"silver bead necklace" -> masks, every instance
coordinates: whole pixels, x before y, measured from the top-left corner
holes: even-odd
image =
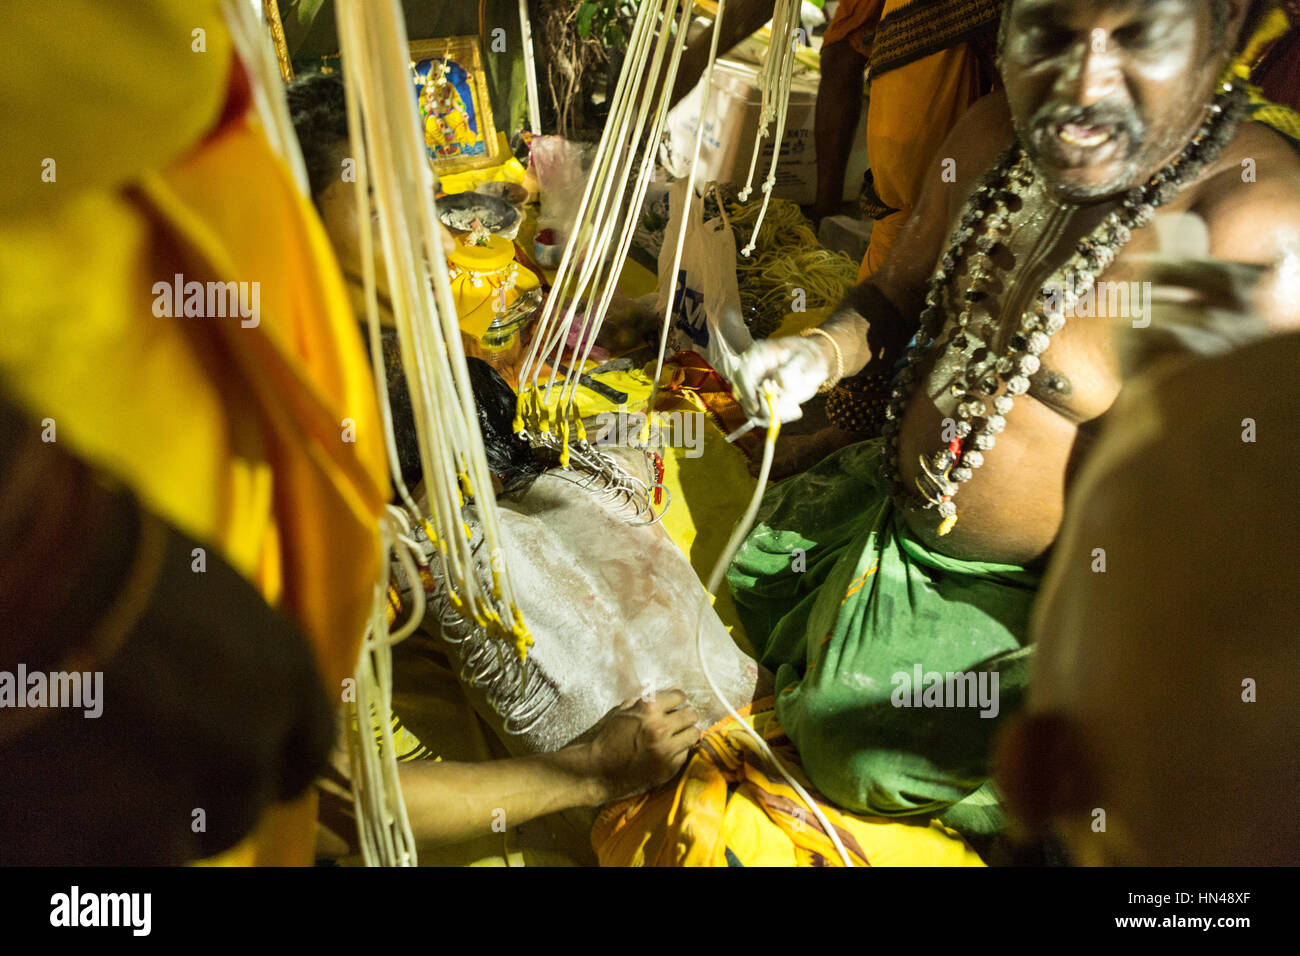
[[[995,361],[971,362],[952,388],[960,393],[953,427],[954,439],[934,454],[919,456],[920,473],[915,480],[916,492],[903,490],[899,465],[899,432],[920,364],[937,343],[946,325],[944,301],[961,264],[969,260],[968,285],[949,347],[965,348],[974,303],[979,301],[995,270],[993,255],[1001,236],[1011,229],[1010,199],[1019,199],[1036,179],[1032,164],[1018,141],[1005,152],[969,199],[945,252],[931,277],[919,329],[895,375],[883,433],[887,451],[881,469],[891,495],[900,506],[938,510],[942,520],[937,533],[947,535],[958,520],[954,498],[961,484],[969,482],[997,441],[1016,397],[1027,392],[1053,336],[1065,326],[1067,317],[1132,238],[1133,231],[1151,224],[1156,209],[1175,200],[1184,184],[1193,182],[1207,166],[1216,161],[1234,134],[1246,102],[1245,91],[1225,81],[1210,106],[1205,120],[1177,157],[1143,185],[1129,190],[1116,208],[1090,234],[1078,242],[1073,254],[1048,282],[1040,306],[1022,314],[1018,330],[1010,336],[1005,353]]]

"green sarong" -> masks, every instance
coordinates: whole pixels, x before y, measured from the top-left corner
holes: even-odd
[[[756,525],[727,574],[736,607],[763,664],[776,673],[776,714],[800,753],[806,775],[825,796],[850,811],[881,816],[928,814],[967,832],[989,833],[1001,828],[1002,816],[995,791],[986,783],[991,745],[1006,717],[1020,707],[1029,664],[1028,618],[1040,575],[1016,566],[956,560],[927,548],[912,533],[883,488],[879,468],[883,447],[879,439],[845,447],[809,471],[772,487],[765,496]],[[982,706],[974,687],[993,691],[996,674],[992,705]]]

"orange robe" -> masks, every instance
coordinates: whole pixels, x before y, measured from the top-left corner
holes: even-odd
[[[898,211],[876,221],[858,278],[862,281],[881,267],[916,203],[937,151],[961,115],[982,94],[978,59],[967,43],[956,44],[883,73],[875,69],[870,76],[870,94],[867,119],[867,150],[877,195],[885,205]],[[865,58],[872,59],[880,23],[915,0],[842,0],[823,38],[823,47],[846,40]],[[971,3],[973,19],[986,18],[980,3]],[[928,15],[936,17],[943,11],[931,10]]]

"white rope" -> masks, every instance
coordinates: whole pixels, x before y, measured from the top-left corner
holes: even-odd
[[[426,599],[418,565],[428,564],[422,546],[411,536],[414,525],[422,526],[437,557],[437,570],[430,569],[448,603],[500,642],[508,637],[522,656],[530,642],[504,562],[498,517],[433,202],[433,179],[419,127],[402,12],[398,0],[337,0],[336,9],[356,181],[366,316],[386,450],[394,484],[406,509],[391,509],[382,524],[385,576],[376,586],[370,627],[356,674],[357,702],[350,710],[349,744],[363,858],[370,865],[412,865],[417,859],[401,792],[391,722],[392,646],[414,631],[425,617]],[[369,196],[372,181],[393,315],[416,426],[426,504],[421,509],[401,478],[383,358]],[[409,584],[413,603],[397,633],[387,632],[387,586],[393,558]],[[487,574],[480,569],[464,509],[473,499]]]
[[[541,321],[543,328],[554,319],[561,304],[567,304],[560,337],[554,339],[556,352],[551,366],[558,366],[569,327],[574,323],[574,308],[599,269],[605,265],[604,258],[616,221],[627,217],[621,205],[629,184],[632,166],[650,114],[654,82],[658,79],[671,36],[667,19],[679,0],[649,0],[641,5],[616,92],[574,231],[567,244],[554,285]],[[653,43],[653,58],[647,74],[645,68],[657,24],[663,19],[657,42]],[[584,331],[593,314],[589,309],[584,316]],[[532,370],[534,384],[541,365]],[[599,190],[599,198],[592,202],[592,194]],[[580,259],[575,277],[573,264]],[[645,80],[639,88],[636,84],[643,76]],[[636,107],[635,126],[631,118]],[[548,383],[547,402],[551,398]],[[676,45],[680,52],[681,36]],[[537,357],[530,354],[530,364]]]
[[[789,772],[758,733],[736,711],[718,687],[709,671],[704,650],[704,619],[711,602],[702,602],[697,628],[697,654],[702,672],[712,692],[741,730],[750,736],[763,756],[799,796],[817,820],[847,867],[853,867],[852,860],[833,826],[817,803],[806,790]],[[770,383],[764,383],[764,397],[768,407],[770,425],[767,432],[763,459],[755,490],[748,507],[712,570],[707,588],[709,595],[715,600],[724,576],[754,524],[768,480],[779,430],[779,418],[776,412],[776,388]]]
[[[718,0],[718,8],[712,32],[708,62],[701,81],[702,91],[698,123],[693,152],[688,174],[685,203],[677,238],[672,268],[666,280],[671,284],[663,321],[647,410],[647,417],[654,412],[673,314],[677,304],[675,292],[687,235],[691,205],[695,199],[695,186],[712,92],[712,81],[727,0]]]
[[[760,118],[747,184],[739,193],[739,200],[745,202],[751,193],[762,141],[767,135],[770,122],[775,119],[776,127],[769,170],[762,188],[763,200],[750,242],[740,253],[747,257],[753,253],[761,225],[769,206],[786,126],[797,44],[801,29],[800,22],[801,0],[778,0],[772,23],[770,43],[759,78],[762,100]]]
[[[305,165],[289,113],[285,91],[269,28],[259,7],[244,0],[222,0],[222,10],[240,60],[248,70],[255,108],[265,134],[275,153],[288,167],[301,196],[310,195]]]
[[[636,224],[635,212],[644,200],[668,114],[671,96],[691,18],[692,3],[675,0],[648,0],[640,5],[605,128],[552,291],[540,319],[520,376],[521,412],[515,425],[524,430],[523,408],[530,392],[538,392],[544,364],[552,368],[540,404],[555,409],[564,441],[561,463],[568,464],[568,429],[579,384],[578,375],[588,359],[615,292],[616,281],[628,253]],[[572,341],[572,352],[559,396],[554,396],[555,370],[561,368],[565,347]],[[550,427],[544,418],[537,423],[543,435]],[[593,291],[581,314],[577,312],[589,290]]]
[[[355,701],[348,704],[345,713],[345,730],[352,772],[351,781],[362,858],[367,866],[414,866],[418,862],[415,841],[400,788],[392,726],[392,646],[396,641],[387,635],[387,581],[381,580],[375,583],[370,624],[354,676]],[[381,538],[385,557],[391,552],[390,520],[381,521]],[[398,640],[420,623],[424,608],[422,602]],[[416,588],[423,594],[416,576]],[[415,567],[407,556],[411,571]],[[380,737],[376,746],[375,731]]]
[[[536,136],[541,135],[540,102],[530,17],[528,11],[528,0],[519,0],[519,12],[525,71],[531,132]]]

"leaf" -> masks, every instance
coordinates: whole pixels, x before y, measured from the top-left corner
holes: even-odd
[[[622,29],[617,22],[612,22],[606,25],[605,34],[605,41],[608,47],[621,48],[626,47],[626,37]]]
[[[589,36],[593,20],[597,12],[597,4],[589,0],[580,6],[578,14],[578,32],[580,37],[585,39]]]

